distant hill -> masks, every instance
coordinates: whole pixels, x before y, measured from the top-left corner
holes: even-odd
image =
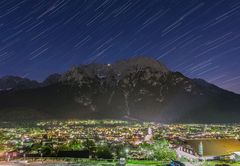
[[[138,57],[120,61],[111,64],[91,64],[74,67],[62,75],[57,74],[51,76],[39,86],[31,86],[27,84],[22,88],[18,88],[6,91],[5,90],[0,93],[0,105],[1,121],[12,120],[64,119],[72,118],[87,119],[104,119],[108,118],[138,120],[156,121],[166,123],[229,123],[240,122],[239,118],[240,114],[240,95],[224,90],[201,79],[191,79],[178,72],[172,72],[164,65],[153,59],[145,57]]]
[[[29,80],[30,79],[14,76],[5,76],[1,78],[0,79],[0,91],[8,90],[12,90],[15,89],[13,90],[29,89],[40,87],[40,85],[37,81]]]

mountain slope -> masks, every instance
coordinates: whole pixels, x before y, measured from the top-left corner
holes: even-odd
[[[0,79],[0,91],[7,90],[15,89],[14,90],[28,89],[40,87],[40,84],[36,81],[30,80],[26,78],[23,78],[15,76],[5,76],[1,78]]]
[[[29,119],[33,120],[40,119],[55,119],[78,118],[82,119],[91,118],[100,118],[133,119],[154,121],[172,123],[172,122],[197,123],[206,123],[239,122],[238,117],[240,114],[240,95],[229,92],[219,88],[202,80],[196,79],[190,79],[177,72],[172,72],[159,62],[149,58],[143,57],[138,57],[127,60],[117,62],[113,64],[91,64],[73,68],[60,77],[58,75],[51,77],[50,82],[47,86],[38,88],[3,92],[0,95],[0,111],[2,115],[0,120],[16,120]]]

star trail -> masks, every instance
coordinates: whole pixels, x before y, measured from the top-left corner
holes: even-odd
[[[41,81],[51,73],[63,72],[69,69],[72,65],[87,64],[92,62],[105,63],[111,63],[117,60],[140,55],[152,57],[164,63],[173,71],[179,71],[191,78],[201,78],[221,87],[235,92],[240,93],[240,0],[186,0],[182,1],[178,0],[37,0],[1,0],[0,5],[0,76],[9,75],[16,75]]]

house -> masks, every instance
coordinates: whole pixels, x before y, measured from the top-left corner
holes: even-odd
[[[10,152],[5,152],[4,157],[5,155],[5,160],[6,158],[8,162],[9,161],[14,158],[16,158],[20,156],[20,153],[17,151],[8,151]]]
[[[0,151],[0,158],[4,158],[5,157],[5,153]]]
[[[235,152],[231,154],[230,159],[234,161],[240,161],[240,152]]]

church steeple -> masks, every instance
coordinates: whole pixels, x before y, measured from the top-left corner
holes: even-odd
[[[202,140],[199,144],[198,149],[198,154],[201,156],[203,156],[203,145]]]

